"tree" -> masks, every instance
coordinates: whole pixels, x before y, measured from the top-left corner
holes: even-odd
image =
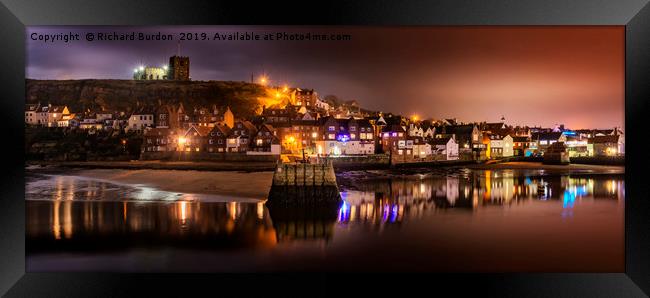
[[[324,97],[324,101],[332,106],[338,106],[342,101],[335,95],[327,95]]]

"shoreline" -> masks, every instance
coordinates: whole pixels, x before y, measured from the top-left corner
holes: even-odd
[[[216,172],[225,171],[250,172],[263,172],[274,171],[276,167],[276,162],[199,162],[195,161],[189,162],[181,161],[177,162],[157,161],[76,161],[65,162],[47,161],[29,161],[24,165],[29,166],[39,166],[44,167],[51,166],[65,168],[98,169],[106,169],[147,170],[175,170],[198,171],[212,171]]]
[[[277,166],[276,162],[238,162],[216,161],[137,161],[29,161],[25,162],[25,167],[50,167],[88,169],[94,169],[161,170],[213,171],[215,172],[226,171],[249,172],[274,172]],[[592,171],[614,173],[624,173],[625,165],[611,165],[579,164],[558,165],[546,164],[530,161],[512,161],[508,162],[486,163],[462,162],[451,162],[400,164],[390,167],[386,164],[370,163],[361,164],[357,163],[345,164],[335,164],[334,168],[339,172],[371,170],[382,170],[410,172],[414,170],[441,169],[465,167],[469,169],[485,170],[508,169],[542,170],[549,171]]]
[[[85,179],[96,180],[116,184],[127,185],[133,187],[139,187],[146,186],[169,192],[199,195],[211,195],[225,197],[233,197],[234,201],[253,199],[262,201],[266,199],[271,188],[273,172],[267,172],[201,171],[187,170],[133,169],[126,170],[122,169],[76,169],[71,171],[42,172],[43,175],[66,176],[73,176]],[[32,173],[39,173],[38,169]]]

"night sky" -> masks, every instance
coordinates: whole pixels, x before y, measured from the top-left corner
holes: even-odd
[[[571,128],[599,128],[624,127],[624,26],[482,27],[304,27],[299,29],[283,27],[218,27],[214,26],[150,27],[29,27],[27,31],[27,77],[35,79],[130,79],[134,68],[140,65],[162,66],[177,50],[177,41],[84,41],[86,32],[138,32],[153,33],[206,32],[210,37],[217,32],[301,32],[350,34],[350,41],[185,41],[181,42],[181,55],[191,56],[190,74],[193,80],[219,80],[250,81],[251,74],[260,75],[265,72],[273,84],[316,89],[322,97],[331,94],[345,100],[355,99],[364,107],[374,110],[441,119],[455,117],[462,121],[499,121],[503,114],[508,124],[553,126],[562,123]],[[81,41],[48,43],[30,40],[32,32],[43,33],[81,33]]]

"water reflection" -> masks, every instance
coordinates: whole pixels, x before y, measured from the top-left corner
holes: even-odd
[[[260,204],[250,203],[225,203],[189,201],[165,202],[149,202],[145,204],[131,201],[127,202],[95,201],[27,201],[27,236],[28,251],[33,251],[66,249],[81,250],[110,249],[175,245],[203,247],[269,247],[275,245],[277,240],[268,210],[259,208]]]
[[[599,199],[623,201],[624,197],[624,182],[621,176],[597,175],[572,177],[568,176],[522,176],[510,170],[488,171],[471,172],[452,176],[422,176],[374,180],[354,184],[356,189],[342,192],[343,203],[339,209],[337,221],[341,223],[360,222],[383,223],[396,223],[408,218],[418,218],[423,216],[427,210],[454,208],[477,211],[490,206],[508,206],[514,204],[524,204],[534,201],[562,201],[562,209],[572,209],[584,199],[590,200]],[[561,216],[571,216],[572,212],[565,212]]]
[[[455,268],[468,256],[474,256],[485,245],[493,245],[489,250],[494,260],[504,260],[499,251],[531,251],[531,255],[517,259],[540,260],[536,241],[552,241],[563,244],[571,253],[563,258],[568,263],[580,256],[580,266],[598,266],[597,260],[618,266],[616,255],[622,255],[623,248],[605,251],[610,259],[598,254],[584,255],[583,238],[592,243],[591,247],[603,247],[622,236],[622,212],[625,195],[623,175],[589,175],[569,176],[525,175],[512,171],[463,171],[449,175],[424,175],[357,181],[350,187],[341,188],[342,204],[331,208],[278,208],[267,206],[264,201],[248,202],[235,199],[223,202],[203,200],[201,196],[166,192],[141,186],[131,186],[67,176],[56,176],[30,182],[26,187],[27,201],[26,243],[28,256],[49,256],[54,253],[102,255],[141,250],[161,252],[177,248],[190,251],[190,257],[198,251],[227,256],[225,251],[243,253],[245,261],[250,252],[281,251],[288,255],[278,266],[291,265],[293,255],[313,253],[307,247],[318,247],[316,255],[331,250],[343,254],[357,251],[353,248],[372,241],[372,251],[378,256],[391,256],[394,252],[409,249],[414,259],[428,260],[438,253],[437,264]],[[487,263],[488,268],[513,268],[521,263]],[[54,260],[62,262],[59,254],[41,263],[30,263],[33,268],[42,268]],[[503,215],[511,211],[517,214],[503,221]],[[466,263],[464,268],[477,268],[475,263]],[[589,212],[580,212],[603,202]],[[467,250],[457,255],[445,252]],[[593,232],[594,224],[600,226],[597,233]],[[220,263],[216,261],[211,266],[218,269]],[[371,263],[372,256],[361,255],[365,258]],[[482,241],[478,247],[470,241]],[[123,262],[131,264],[132,258]],[[596,267],[573,267],[580,269]]]
[[[278,242],[294,241],[300,239],[320,239],[328,241],[333,238],[334,224],[391,224],[427,216],[432,211],[452,208],[476,211],[493,206],[508,206],[514,204],[524,204],[534,201],[560,201],[561,208],[569,210],[562,213],[563,218],[573,216],[572,210],[584,200],[622,200],[624,196],[624,182],[621,177],[601,176],[527,176],[515,175],[511,170],[473,172],[452,176],[418,176],[407,178],[377,180],[356,184],[356,190],[341,191],[343,201],[338,210],[294,210],[281,208],[270,213],[263,201],[255,203],[229,202],[202,202],[186,194],[178,194],[143,188],[133,189],[104,182],[55,177],[52,200],[43,200],[43,190],[33,189],[28,194],[27,234],[31,240],[44,241],[50,239],[58,240],[109,235],[130,238],[127,242],[153,238],[158,241],[169,239],[173,242],[176,238],[188,235],[194,238],[236,235],[237,241],[271,246]],[[113,202],[115,196],[119,197],[129,194],[134,200],[128,199],[121,202]],[[186,198],[169,202],[173,198]]]

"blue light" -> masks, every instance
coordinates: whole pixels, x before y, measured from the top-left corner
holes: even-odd
[[[576,189],[575,195],[579,197],[585,196],[589,194],[588,193],[586,186],[582,186],[577,188]]]
[[[350,140],[350,139],[349,135],[342,134],[337,136],[337,140],[341,142],[346,142]]]
[[[569,131],[562,132],[566,135],[576,135],[576,132],[570,131]]]
[[[396,218],[397,220],[398,211],[398,207],[399,206],[395,205],[393,206],[391,211],[392,211],[390,222],[395,222]]]
[[[344,201],[341,206],[339,210],[338,219],[339,222],[347,222],[349,218],[350,213],[350,209],[347,203]]]
[[[563,207],[564,209],[569,208],[573,208],[576,196],[570,191],[569,190],[565,190],[564,192],[563,199]]]

